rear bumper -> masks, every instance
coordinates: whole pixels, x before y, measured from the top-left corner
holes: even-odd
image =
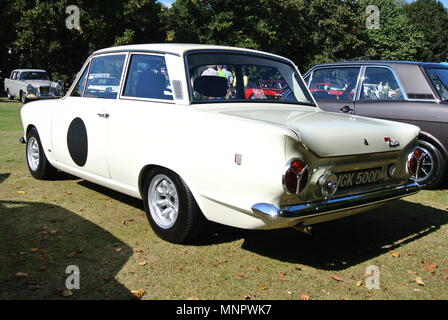
[[[346,211],[363,212],[362,208],[368,208],[391,200],[400,198],[417,193],[421,187],[416,183],[413,182],[408,184],[369,192],[315,202],[295,205],[279,208],[272,204],[262,203],[258,203],[252,206],[252,212],[261,218],[270,218],[274,220],[282,220],[287,223],[288,221],[296,222],[317,216],[341,213]]]

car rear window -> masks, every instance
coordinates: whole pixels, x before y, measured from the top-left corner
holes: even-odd
[[[431,68],[427,70],[429,77],[432,83],[436,89],[438,91],[439,95],[443,101],[448,101],[448,69],[444,68]]]

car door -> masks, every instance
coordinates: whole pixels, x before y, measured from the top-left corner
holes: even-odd
[[[106,178],[110,178],[107,159],[107,147],[108,121],[111,116],[110,109],[116,102],[122,73],[126,57],[126,53],[121,54],[108,54],[93,57],[89,64],[84,70],[77,83],[68,97],[64,98],[54,110],[52,125],[52,137],[55,159],[63,165],[91,173]]]
[[[354,100],[356,89],[361,67],[357,66],[336,66],[332,67],[323,67],[313,70],[308,83],[309,89],[317,101],[320,108],[327,111],[334,112],[338,112],[350,114],[354,114]]]
[[[111,116],[109,120],[109,138],[108,145],[109,167],[112,179],[121,185],[135,186],[141,166],[147,164],[142,162],[157,160],[166,150],[171,148],[170,132],[170,127],[175,121],[176,112],[184,111],[184,106],[177,106],[174,101],[169,78],[170,70],[168,70],[164,55],[134,52],[130,56],[128,66],[120,98],[111,110]],[[153,159],[144,158],[148,155]],[[127,171],[123,168],[125,163]]]
[[[398,77],[391,67],[385,66],[378,66],[373,65],[364,67],[362,78],[355,103],[355,111],[356,115],[387,119],[388,120],[396,120],[416,124],[415,114],[412,110],[421,107],[421,102],[407,100],[406,95]]]
[[[418,84],[418,93],[406,92],[403,88],[399,77],[390,66],[367,66],[364,71],[358,95],[355,102],[355,113],[358,115],[403,122],[416,125],[420,127],[422,131],[431,135],[442,142],[445,138],[443,133],[446,132],[445,113],[445,108],[441,108],[442,104],[437,103],[433,95],[429,93],[430,89],[427,83],[418,82],[415,77],[411,78]],[[426,81],[422,74],[421,78]]]

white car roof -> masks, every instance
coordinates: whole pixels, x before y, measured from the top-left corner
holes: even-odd
[[[16,69],[14,70],[12,71],[14,72],[18,72],[16,71],[21,72],[46,72],[45,70],[39,69]]]
[[[180,56],[182,56],[185,52],[193,50],[221,50],[242,51],[266,55],[287,60],[290,61],[290,60],[284,57],[277,55],[265,52],[250,49],[234,47],[214,45],[195,44],[177,43],[155,43],[151,44],[142,44],[119,46],[102,49],[95,52],[92,54],[94,55],[107,53],[121,51],[148,51],[173,54]]]

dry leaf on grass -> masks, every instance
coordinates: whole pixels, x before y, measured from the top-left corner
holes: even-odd
[[[247,270],[250,271],[258,271],[261,270],[257,267],[248,267]]]
[[[341,277],[336,275],[333,275],[330,277],[334,280],[338,282],[342,282],[344,281]]]
[[[140,300],[143,296],[145,294],[145,290],[141,289],[137,290],[132,290],[131,293],[131,299],[136,300]]]
[[[69,255],[68,253],[66,257],[71,258],[69,257],[74,257],[78,254],[77,253],[76,251],[72,251],[74,252],[70,252]]]
[[[259,285],[259,289],[262,290],[268,290],[268,287],[265,285]]]
[[[242,298],[245,300],[250,300],[251,298],[251,296],[249,295],[244,295]]]
[[[22,272],[18,272],[14,275],[18,278],[26,278],[28,277],[28,273]]]
[[[143,261],[138,263],[140,265],[138,266],[143,266],[147,265],[147,262],[146,261]]]
[[[400,254],[398,252],[392,251],[389,253],[395,258],[401,257],[400,256]]]
[[[286,276],[286,272],[280,272],[279,276],[280,274],[280,277],[285,277]]]
[[[244,276],[244,274],[240,273],[236,273],[235,275],[236,277],[240,277],[243,278]]]
[[[310,296],[306,294],[301,294],[299,297],[300,300],[310,300]]]
[[[72,294],[74,293],[70,290],[65,290],[62,292],[62,296],[67,297],[74,295]]]
[[[415,280],[416,283],[421,286],[425,286],[425,283],[423,281],[421,277],[416,277]]]
[[[363,285],[363,281],[357,281],[356,284],[357,287],[359,287]]]
[[[429,261],[424,260],[423,259],[422,264],[426,264],[425,265],[421,270],[430,272],[431,273],[435,273],[436,269],[438,268],[437,264],[429,262]]]
[[[26,194],[26,191],[20,190],[21,191],[17,191],[17,193],[22,195]]]

